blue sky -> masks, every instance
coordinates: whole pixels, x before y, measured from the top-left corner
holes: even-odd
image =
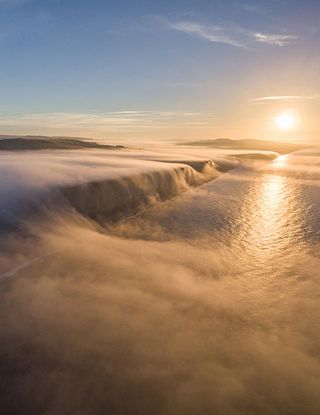
[[[239,1],[235,0],[186,1],[30,0],[0,0],[0,42],[1,54],[0,77],[0,133],[61,134],[135,140],[148,137],[160,140],[173,139],[213,138],[218,136],[274,138],[316,141],[319,130],[316,121],[319,108],[320,78],[319,64],[320,26],[320,1],[296,0]],[[270,121],[278,111],[295,110],[301,119],[300,128],[293,132],[275,131]]]

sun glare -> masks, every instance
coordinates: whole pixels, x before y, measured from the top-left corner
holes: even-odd
[[[297,126],[298,122],[297,116],[294,113],[288,112],[278,115],[275,119],[275,123],[277,127],[281,130],[287,131],[293,129]]]

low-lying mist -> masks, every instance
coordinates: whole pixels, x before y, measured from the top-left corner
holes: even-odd
[[[286,280],[270,282],[244,275],[246,269],[241,259],[233,257],[228,247],[213,239],[206,249],[200,240],[192,243],[174,239],[165,242],[126,239],[101,233],[91,225],[60,222],[34,237],[29,247],[14,237],[7,244],[6,252],[1,255],[2,266],[13,261],[23,263],[32,254],[39,257],[1,285],[1,363],[1,414],[151,414],[316,414],[320,407],[318,350],[315,329],[319,316],[317,292],[319,260],[312,252],[303,255],[297,251],[296,261],[292,263]],[[42,253],[50,254],[41,258]]]
[[[0,413],[6,415],[94,415],[98,414],[139,415],[270,415],[317,415],[320,409],[319,384],[320,378],[318,321],[320,317],[319,298],[319,237],[304,243],[305,229],[301,229],[297,210],[310,212],[304,194],[282,175],[255,175],[244,169],[242,174],[232,173],[195,191],[188,192],[174,201],[159,205],[137,218],[128,218],[116,224],[99,225],[79,209],[52,210],[40,220],[26,220],[23,234],[7,233],[0,238],[0,343]],[[318,197],[319,184],[306,178],[310,203]],[[228,214],[238,220],[228,239],[224,234]],[[272,227],[286,237],[292,226],[295,244],[289,238],[279,242]],[[285,221],[281,209],[292,213]],[[249,198],[241,203],[240,194]],[[273,243],[285,252],[274,250]]]
[[[237,161],[220,157],[217,164],[210,159],[190,155],[186,156],[172,153],[138,150],[92,150],[5,152],[1,153],[0,174],[0,232],[19,226],[22,220],[49,210],[63,211],[70,206],[80,212],[95,219],[104,217],[117,219],[125,214],[132,213],[147,205],[173,197],[193,186],[197,186],[218,176],[221,172],[237,166]]]

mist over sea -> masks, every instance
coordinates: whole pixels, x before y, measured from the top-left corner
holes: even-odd
[[[157,158],[146,152],[136,158],[128,155],[124,165],[115,151],[110,158],[108,184],[100,184],[105,174],[104,157],[97,152],[74,153],[70,156],[63,152],[24,155],[24,165],[20,163],[21,155],[2,154],[0,216],[2,227],[0,262],[0,413],[6,415],[79,415],[208,415],[317,415],[320,410],[319,380],[320,260],[320,150],[307,150],[278,157],[275,161],[253,161],[238,163],[220,155],[215,162],[201,164],[196,157],[189,156],[188,164],[167,155]],[[106,216],[122,203],[115,195],[121,195],[131,209],[111,222]],[[143,199],[142,208],[136,203]]]

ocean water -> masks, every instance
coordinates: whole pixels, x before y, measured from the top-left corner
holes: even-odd
[[[277,273],[297,250],[301,252],[310,250],[319,241],[320,235],[320,155],[315,149],[303,152],[281,156],[273,162],[261,163],[238,167],[210,182],[174,200],[155,207],[140,217],[132,221],[132,225],[147,221],[151,225],[161,225],[162,236],[155,234],[154,239],[178,237],[188,241],[204,238],[218,239],[230,248],[236,257],[244,257],[250,267],[265,272]],[[137,225],[137,235],[143,237],[143,233]],[[144,236],[152,238],[149,233]]]

